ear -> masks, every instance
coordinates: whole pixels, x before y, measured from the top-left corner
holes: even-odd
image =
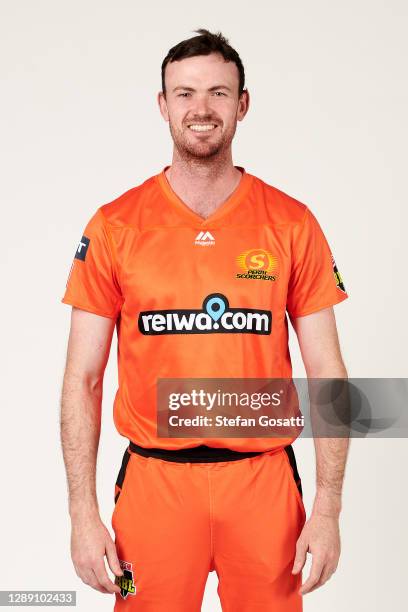
[[[242,93],[239,99],[238,107],[237,118],[238,121],[242,121],[248,111],[250,102],[250,97],[248,89],[245,89]]]
[[[161,114],[165,121],[169,121],[169,116],[166,99],[164,94],[161,90],[157,95],[157,99],[159,107]]]

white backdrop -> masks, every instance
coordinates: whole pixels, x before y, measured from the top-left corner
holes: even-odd
[[[0,457],[2,498],[0,532],[0,589],[77,589],[78,611],[113,609],[113,596],[104,595],[79,582],[71,563],[65,477],[59,439],[59,403],[71,307],[60,303],[75,249],[84,226],[97,207],[161,170],[171,159],[171,138],[156,105],[161,63],[169,48],[201,27],[224,32],[243,59],[252,103],[248,115],[238,126],[233,162],[307,204],[323,227],[351,298],[335,308],[343,354],[350,377],[407,377],[406,270],[407,184],[406,180],[407,104],[407,4],[402,0],[344,0],[341,4],[322,0],[252,3],[236,0],[179,3],[88,0],[0,0],[1,90],[1,200],[3,229],[1,399]],[[343,551],[338,571],[324,587],[304,598],[305,612],[383,611],[393,599],[393,610],[402,610],[406,601],[404,563],[407,544],[405,467],[408,457],[406,440],[370,440],[353,441],[348,465],[341,522]],[[113,507],[113,487],[126,441],[117,434],[112,421],[112,404],[117,382],[115,340],[105,379],[103,426],[99,455],[98,490],[102,516],[108,525]],[[307,511],[311,509],[314,487],[314,453],[312,440],[299,440],[294,445],[303,482]],[[218,612],[217,577],[210,573],[202,611]],[[290,334],[295,376],[304,374],[295,337]]]

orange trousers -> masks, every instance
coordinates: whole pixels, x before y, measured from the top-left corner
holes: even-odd
[[[200,612],[208,571],[216,571],[219,581],[217,589],[223,612],[302,612],[302,598],[298,593],[301,583],[301,574],[291,575],[297,541],[306,519],[300,480],[298,475],[292,446],[233,461],[198,463],[177,463],[151,457],[145,457],[126,449],[115,488],[115,506],[112,517],[116,548],[124,574],[115,580],[121,587],[121,594],[115,594],[115,611],[162,612]]]

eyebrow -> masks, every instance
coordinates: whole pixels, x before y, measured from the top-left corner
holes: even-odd
[[[221,89],[224,89],[228,91],[232,91],[231,90],[228,86],[224,85],[216,85],[208,89],[208,91],[213,91]],[[174,92],[178,90],[182,90],[194,92],[195,90],[196,89],[186,86],[178,86],[173,89],[173,93]]]

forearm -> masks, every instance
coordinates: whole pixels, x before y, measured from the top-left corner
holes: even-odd
[[[341,511],[342,506],[341,501],[343,482],[349,444],[349,438],[314,438],[316,454],[316,494],[312,510],[312,514],[320,514],[328,516],[338,517]]]
[[[69,512],[72,519],[82,516],[93,516],[99,514],[96,490],[96,467],[101,421],[102,380],[90,381],[81,376],[67,370],[64,377],[61,401],[61,440],[68,485],[69,501]]]
[[[316,493],[312,513],[329,516],[338,517],[341,511],[342,491],[349,444],[349,430],[347,425],[338,429],[338,435],[342,437],[335,437],[336,428],[332,429],[330,425],[322,427],[320,422],[315,431],[314,421],[318,422],[322,414],[319,418],[318,402],[313,406],[315,398],[311,399],[311,416],[313,429],[315,434],[314,441],[316,457]],[[319,371],[309,372],[308,377],[315,379],[348,379],[347,372],[342,362],[338,362],[329,365],[325,368],[320,368]],[[347,385],[342,388],[343,392],[338,399],[336,406],[329,407],[330,421],[337,409],[347,410]],[[317,380],[314,391],[319,396],[323,388]],[[325,392],[329,397],[334,394]]]

